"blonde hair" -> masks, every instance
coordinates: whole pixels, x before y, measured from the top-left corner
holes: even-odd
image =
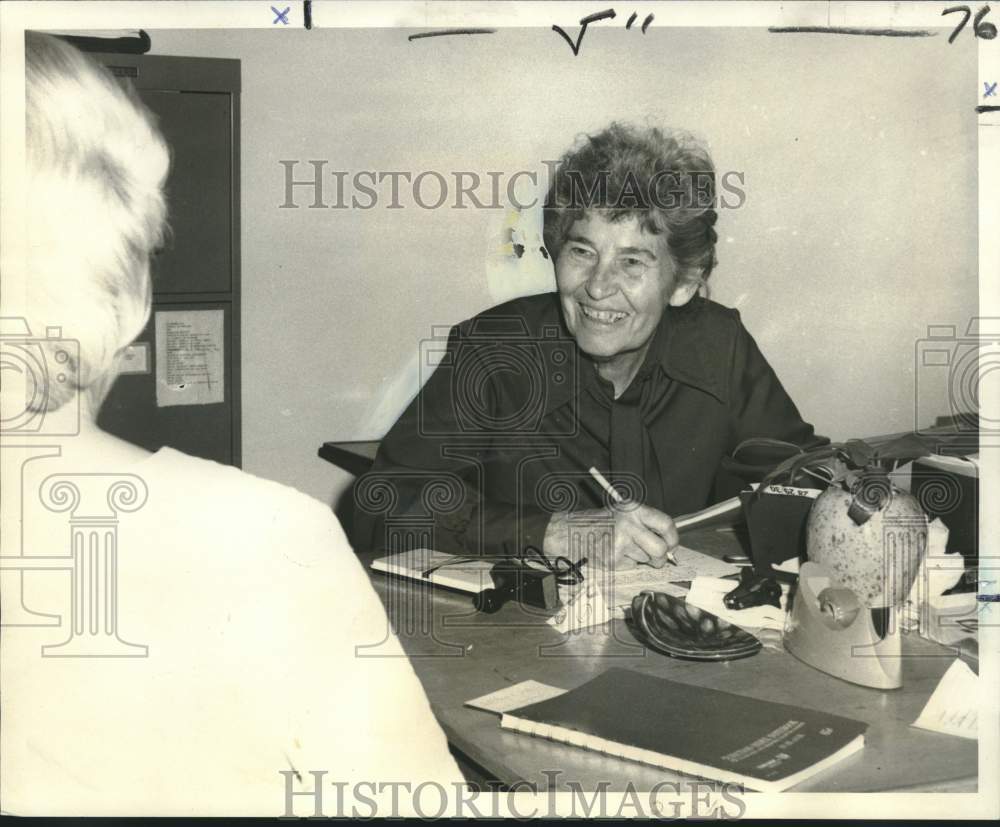
[[[39,404],[42,410],[55,410],[80,391],[86,391],[94,415],[115,376],[118,354],[141,332],[149,316],[151,301],[149,255],[163,243],[166,213],[163,187],[169,167],[169,152],[152,116],[131,89],[121,86],[111,74],[62,40],[35,33],[26,33],[26,120],[28,261],[26,285],[27,321],[37,339],[50,327],[62,327],[62,336],[79,342],[79,357],[60,367],[68,380],[50,385]]]

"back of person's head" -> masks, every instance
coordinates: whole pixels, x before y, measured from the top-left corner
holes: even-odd
[[[35,33],[26,33],[27,259],[24,314],[35,340],[43,338],[47,328],[61,327],[63,338],[79,341],[79,358],[58,366],[66,380],[49,384],[48,392],[36,403],[44,410],[55,410],[82,391],[94,416],[115,375],[118,354],[141,332],[149,316],[151,300],[149,257],[164,240],[166,211],[163,188],[169,165],[169,151],[150,114],[133,91],[119,84],[110,73],[61,39]]]

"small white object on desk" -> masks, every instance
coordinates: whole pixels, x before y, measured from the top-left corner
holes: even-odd
[[[587,579],[574,592],[566,594],[563,606],[552,616],[546,622],[560,632],[565,634],[602,625],[614,619],[613,607],[609,604],[598,582],[592,579]]]
[[[526,680],[468,701],[464,705],[470,707],[499,714],[565,694],[567,690],[538,682],[533,680]]]
[[[801,562],[798,557],[792,557],[777,564],[773,564],[772,567],[775,571],[794,575],[798,575]]]
[[[974,740],[978,738],[978,720],[979,690],[977,677],[965,662],[956,659],[944,675],[913,726],[933,731]]]

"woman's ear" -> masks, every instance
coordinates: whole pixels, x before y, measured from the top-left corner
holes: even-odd
[[[696,276],[686,275],[680,277],[669,298],[669,305],[677,307],[685,305],[698,291],[703,283],[701,279]]]

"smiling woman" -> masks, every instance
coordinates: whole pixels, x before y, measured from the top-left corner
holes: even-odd
[[[688,134],[651,129],[641,131],[616,123],[565,155],[552,182],[545,214],[545,240],[556,261],[556,275],[565,321],[581,350],[596,360],[598,373],[614,385],[617,398],[635,376],[667,304],[682,306],[688,302],[711,272],[715,259],[714,168],[707,152]]]
[[[515,556],[531,545],[575,560],[587,553],[661,566],[679,540],[672,516],[700,509],[727,492],[715,485],[720,463],[744,439],[767,436],[809,447],[823,441],[803,419],[736,313],[699,295],[715,264],[715,176],[709,153],[685,133],[615,125],[584,139],[561,160],[545,205],[544,239],[555,263],[558,293],[521,298],[493,308],[453,329],[439,367],[382,442],[371,475],[358,486],[358,548],[402,548],[415,540],[440,550]],[[587,471],[593,465],[630,493],[625,506],[611,508]],[[607,533],[588,549],[575,532],[582,526]],[[449,489],[447,504],[428,495],[441,482]],[[392,490],[392,498],[365,495]]]
[[[630,215],[615,221],[604,213],[593,211],[573,223],[568,242],[557,259],[556,276],[565,322],[581,350],[593,359],[600,376],[614,385],[616,398],[622,394],[636,374],[667,304],[684,305],[697,290],[699,282],[678,278],[663,236],[646,232],[635,217]]]

